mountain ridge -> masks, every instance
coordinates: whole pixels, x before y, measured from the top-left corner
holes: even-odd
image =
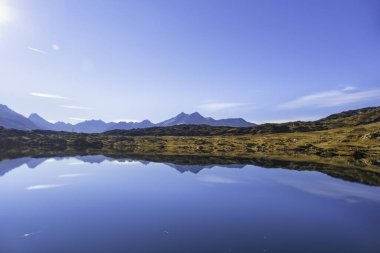
[[[155,124],[148,120],[147,119],[140,122],[105,122],[102,120],[95,120],[95,119],[83,121],[76,124],[67,123],[59,121],[59,122],[52,123],[46,120],[37,113],[33,113],[26,117],[10,109],[5,105],[0,105],[0,126],[13,129],[22,130],[45,130],[70,132],[87,133],[100,133],[115,130],[127,130],[156,127],[163,127],[181,125],[200,125],[221,126],[242,127],[255,126],[255,124],[248,122],[241,118],[230,118],[217,120],[210,117],[203,117],[200,113],[196,112],[189,114],[183,112],[167,120]]]
[[[257,125],[248,122],[240,118],[233,118],[216,120],[210,117],[204,117],[197,112],[187,114],[183,112],[167,120],[155,124],[148,120],[144,120],[140,122],[105,122],[101,120],[88,120],[75,124],[60,122],[52,123],[46,120],[38,114],[33,113],[27,118],[22,115],[17,113],[6,106],[0,104],[0,126],[21,130],[46,130],[85,133],[104,133],[108,134],[117,133],[139,135],[189,135],[238,134],[273,133],[303,132],[324,130],[346,126],[354,126],[373,123],[380,122],[380,106],[376,107],[369,107],[353,110],[349,110],[333,114],[315,121],[298,121],[274,124],[268,123]],[[122,132],[127,131],[128,133]]]
[[[203,117],[200,113],[196,112],[189,114],[187,114],[183,112],[181,112],[181,113],[170,119],[160,122],[155,126],[160,127],[164,127],[178,125],[201,125],[220,126],[243,127],[255,126],[255,124],[253,123],[248,122],[241,118],[233,118],[216,120],[211,117]]]
[[[12,110],[8,107],[5,105],[0,104],[0,125],[3,126],[5,125],[9,127],[9,128],[13,128],[21,130],[34,130],[39,128],[34,124],[34,123],[24,116]]]
[[[109,135],[140,136],[208,136],[231,135],[258,134],[290,133],[299,132],[307,132],[327,130],[336,128],[347,127],[352,127],[380,122],[380,106],[376,107],[369,107],[340,112],[315,121],[299,121],[283,123],[267,123],[250,127],[237,127],[201,125],[177,125],[165,127],[159,126],[143,129],[133,129],[125,131],[121,130],[115,130],[103,133]]]

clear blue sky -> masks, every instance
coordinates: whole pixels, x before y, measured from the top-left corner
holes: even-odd
[[[296,0],[280,1],[264,0],[260,1],[184,0],[159,1],[84,0],[0,0],[0,102],[25,115],[35,112],[48,119],[75,122],[80,119],[100,118],[106,121],[124,119],[161,121],[183,111],[188,113],[198,111],[204,115],[217,118],[240,117],[256,122],[304,119],[312,119],[343,110],[369,106],[380,105],[380,0]]]

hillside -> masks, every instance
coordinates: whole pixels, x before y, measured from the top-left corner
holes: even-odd
[[[380,176],[380,122],[370,124],[319,131],[286,133],[231,135],[205,136],[136,136],[93,134],[87,134],[47,131],[27,131],[0,129],[0,155],[5,158],[28,156],[38,157],[55,156],[69,156],[85,154],[99,154],[116,157],[146,157],[150,159],[159,156],[168,157],[168,161],[178,158],[179,161],[205,161],[227,161],[232,163],[252,161],[265,161],[266,167],[279,166],[309,170],[315,170],[335,176],[355,181],[366,182],[370,184],[378,184]]]
[[[0,126],[3,126],[7,128],[12,128],[22,130],[29,130],[38,129],[38,127],[31,121],[27,118],[22,115],[17,113],[6,106],[0,104]]]
[[[143,129],[134,129],[126,131],[117,130],[105,132],[104,134],[111,135],[140,136],[206,136],[229,135],[261,134],[278,133],[306,132],[326,130],[343,127],[351,127],[373,123],[380,122],[380,107],[370,107],[360,109],[347,111],[331,115],[325,118],[315,121],[300,121],[274,124],[270,123],[249,127],[228,127],[220,126],[198,125],[179,125],[167,127],[155,127]]]
[[[41,150],[41,152],[48,152],[70,150],[98,150],[98,152],[115,152],[141,154],[190,155],[249,157],[256,156],[275,157],[279,159],[301,158],[307,160],[334,159],[359,161],[376,166],[380,164],[380,136],[379,107],[374,108],[366,108],[335,114],[320,120],[312,122],[295,122],[279,124],[266,124],[253,127],[236,128],[232,127],[216,127],[205,125],[183,125],[168,127],[156,127],[143,129],[123,130],[115,130],[100,134],[87,134],[38,130],[32,131],[27,131],[0,129],[0,149],[7,150]]]

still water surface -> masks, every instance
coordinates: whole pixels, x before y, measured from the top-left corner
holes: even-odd
[[[114,160],[100,156],[39,159],[23,158],[0,161],[0,252],[9,253],[40,252],[44,253],[77,252],[149,253],[192,252],[349,252],[380,253],[380,187],[363,185],[333,178],[318,172],[302,172],[283,169],[266,169],[251,165],[209,166],[189,166],[125,160]]]

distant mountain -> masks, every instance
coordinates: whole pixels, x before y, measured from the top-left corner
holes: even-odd
[[[223,126],[240,127],[248,127],[255,126],[256,124],[249,122],[248,122],[241,118],[228,118],[230,119],[225,119],[215,120],[215,122],[214,123],[210,123],[210,125],[215,126]]]
[[[6,106],[0,104],[0,126],[2,126],[6,128],[11,128],[21,130],[32,130],[40,128],[37,126],[31,121],[27,118],[22,115],[17,113],[10,109]]]
[[[174,117],[159,123],[155,124],[148,120],[146,120],[139,122],[110,122],[108,123],[101,120],[88,120],[75,124],[73,124],[62,122],[51,123],[36,113],[32,114],[27,118],[11,110],[6,105],[0,105],[0,126],[21,130],[36,130],[34,129],[57,131],[88,133],[98,133],[115,130],[127,130],[156,127],[164,127],[182,125],[204,125],[215,126],[238,127],[248,127],[255,126],[255,124],[248,122],[241,118],[233,118],[217,120],[210,117],[204,117],[197,112],[191,114],[181,113]]]
[[[208,121],[207,120],[207,119],[202,116],[198,113],[196,112],[191,114],[187,114],[182,112],[183,113],[181,113],[174,117],[164,121],[157,124],[157,126],[164,126],[162,127],[178,125],[193,124],[203,124]]]
[[[147,128],[156,126],[152,122],[148,120],[143,120],[145,121],[137,122],[121,122],[115,123],[110,127],[106,130],[108,131],[115,130],[127,130],[139,128]]]
[[[255,126],[255,124],[253,123],[248,122],[243,119],[239,118],[235,118],[216,120],[210,117],[204,117],[200,114],[197,112],[195,112],[191,114],[187,114],[182,112],[183,113],[181,113],[174,117],[159,123],[155,126],[163,127],[179,125],[201,125],[220,126],[243,127]]]
[[[110,158],[102,155],[89,155],[87,156],[77,156],[75,157],[76,159],[86,163],[98,163],[98,164],[103,162],[107,160],[110,161],[114,160]]]
[[[59,121],[59,122],[54,123],[53,126],[53,130],[56,131],[60,131],[73,132],[74,130],[74,125],[72,125],[72,124]]]
[[[40,129],[49,130],[54,130],[54,124],[53,124],[42,118],[42,117],[35,113],[33,113],[27,118],[31,121]]]
[[[19,167],[31,160],[33,158],[27,157],[21,157],[23,158],[19,158],[8,160],[8,159],[1,161],[0,162],[0,176],[3,176],[8,172],[14,169],[15,168]]]
[[[76,132],[91,133],[96,133],[103,132],[105,131],[115,123],[107,123],[101,120],[86,120],[86,121],[78,123],[79,124],[74,125],[74,129],[72,129]]]
[[[211,169],[215,167],[216,165],[217,167],[230,168],[241,169],[245,167],[247,165],[243,164],[213,164],[205,165],[183,164],[169,163],[165,163],[166,165],[175,169],[181,173],[190,172],[196,174],[205,169]]]
[[[49,159],[47,158],[30,158],[30,160],[25,164],[29,167],[27,168],[31,168],[33,169],[37,167],[43,163],[47,160]]]
[[[336,114],[334,114],[322,119],[314,121],[299,121],[283,123],[270,123],[262,124],[251,127],[240,127],[218,126],[203,125],[181,124],[170,126],[155,127],[144,129],[132,129],[127,131],[117,130],[110,131],[105,133],[107,135],[141,136],[210,136],[233,135],[256,134],[286,133],[303,132],[320,131],[344,127],[355,127],[361,125],[365,125],[380,122],[380,106],[378,107],[371,107],[347,111]],[[377,132],[374,136],[378,136]]]
[[[68,123],[60,122],[52,123],[46,120],[42,117],[39,115],[35,113],[33,113],[27,118],[31,121],[38,127],[38,129],[46,130],[59,131],[65,131],[69,132],[73,131],[74,127],[72,124]]]

